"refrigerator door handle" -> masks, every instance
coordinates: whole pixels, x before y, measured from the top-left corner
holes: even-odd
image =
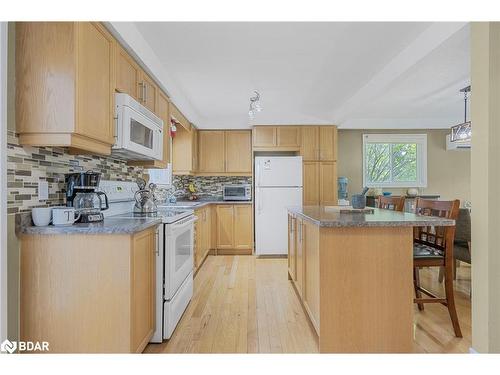
[[[259,196],[258,209],[258,213],[261,214],[262,212],[262,195],[263,195],[261,191],[259,191]]]
[[[256,186],[260,186],[260,180],[261,182],[260,175],[260,163],[261,162],[257,161],[256,166],[256,178],[257,176]]]

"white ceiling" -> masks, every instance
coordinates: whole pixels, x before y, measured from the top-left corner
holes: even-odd
[[[130,24],[124,23],[113,24],[120,34],[120,28],[135,32],[132,42],[131,33],[122,33],[123,38],[162,84],[187,117],[200,128],[245,128],[254,124],[336,124],[345,128],[443,128],[461,120],[463,115],[463,96],[458,93],[459,89],[469,83],[469,26],[464,23],[368,23],[364,22],[342,23],[194,23],[151,22]],[[263,110],[250,125],[248,119],[248,104],[254,90],[260,90]]]

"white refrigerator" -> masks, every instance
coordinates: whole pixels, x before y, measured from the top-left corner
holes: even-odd
[[[256,255],[280,255],[287,254],[288,242],[288,231],[287,206],[302,206],[302,156],[280,156],[278,157],[255,157],[255,203],[255,229]]]

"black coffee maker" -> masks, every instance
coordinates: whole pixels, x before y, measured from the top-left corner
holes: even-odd
[[[100,173],[89,170],[86,172],[66,174],[65,176],[66,182],[66,192],[67,206],[73,207],[79,212],[80,216],[79,221],[83,223],[90,223],[103,221],[104,217],[101,211],[109,209],[108,199],[104,192],[96,191],[98,187],[100,179]],[[104,197],[104,202],[103,201],[101,197]]]
[[[100,173],[89,170],[90,171],[65,174],[66,190],[66,203],[68,207],[73,207],[73,201],[77,193],[87,193],[94,192],[98,188],[101,174]]]

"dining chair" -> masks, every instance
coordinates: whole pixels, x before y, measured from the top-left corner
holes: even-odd
[[[385,209],[387,209],[397,211],[403,211],[405,202],[405,198],[402,196],[386,196],[380,195],[378,198],[378,208]]]
[[[453,256],[454,246],[455,226],[428,226],[424,227],[414,227],[413,253],[414,265],[414,281],[415,297],[414,301],[417,305],[419,310],[424,310],[424,303],[440,303],[447,307],[449,312],[453,327],[455,336],[462,337],[454,300],[454,291],[453,280],[454,268]],[[416,205],[416,214],[420,215],[435,216],[456,220],[458,216],[460,201],[458,200],[449,201],[427,200],[417,198]],[[424,288],[420,284],[419,269],[423,267],[444,267],[444,275],[445,297],[439,297],[430,291]],[[425,294],[427,298],[423,298],[421,294]]]

